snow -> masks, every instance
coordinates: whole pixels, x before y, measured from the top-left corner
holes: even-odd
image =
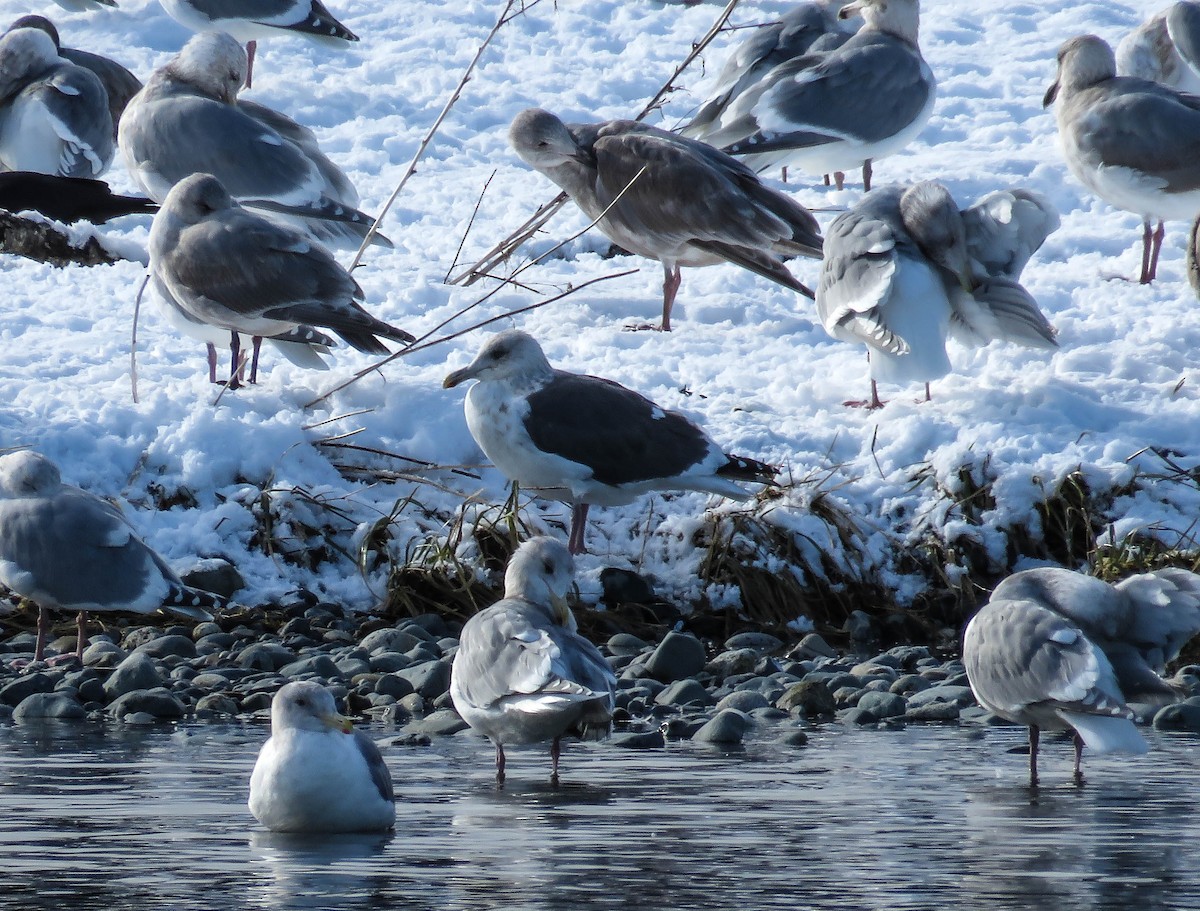
[[[1151,532],[1169,545],[1192,541],[1200,486],[1168,465],[1155,448],[1186,470],[1200,463],[1200,399],[1194,367],[1200,324],[1183,265],[1187,224],[1170,222],[1156,283],[1146,288],[1111,276],[1136,274],[1141,250],[1140,219],[1098,201],[1068,175],[1058,148],[1052,113],[1040,107],[1061,41],[1088,30],[1114,42],[1165,2],[925,0],[921,46],[940,84],[930,124],[907,149],[876,164],[876,183],[941,179],[962,205],[996,188],[1023,184],[1051,198],[1063,224],[1026,268],[1023,280],[1059,332],[1055,354],[996,344],[975,351],[951,345],[952,375],[933,384],[933,402],[917,402],[921,388],[883,388],[888,407],[871,413],[842,405],[868,393],[864,350],[827,337],[810,302],[733,266],[685,270],[671,334],[623,331],[625,324],[657,319],[662,269],[645,259],[603,259],[608,243],[593,231],[521,274],[520,285],[449,285],[443,279],[479,257],[556,192],[507,148],[506,125],[523,107],[543,106],[572,121],[634,116],[709,28],[721,4],[687,6],[642,0],[545,0],[502,28],[383,225],[396,249],[371,251],[357,274],[372,314],[418,334],[441,337],[600,277],[636,268],[492,328],[517,325],[538,337],[554,365],[614,379],[700,421],[728,450],[784,465],[796,484],[762,508],[767,520],[795,535],[807,572],[820,571],[822,554],[852,577],[868,571],[905,604],[930,585],[902,558],[929,537],[978,543],[997,573],[1010,565],[1006,527],[1040,528],[1034,507],[1075,471],[1096,491],[1113,490],[1106,517],[1117,536]],[[173,332],[147,297],[138,328],[138,403],[131,398],[130,345],[134,301],[144,270],[138,263],[61,270],[0,255],[0,447],[32,446],[58,462],[65,480],[119,501],[143,536],[182,570],[200,558],[227,557],[248,581],[240,600],[254,604],[303,586],[362,610],[376,604],[387,583],[383,566],[361,575],[352,557],[374,523],[390,516],[391,553],[398,560],[453,530],[444,520],[469,501],[465,520],[497,516],[507,482],[483,460],[464,423],[461,389],[443,391],[441,377],[471,360],[487,329],[397,359],[316,404],[310,404],[373,362],[342,346],[329,373],[306,372],[267,352],[261,385],[221,396],[208,384],[201,346]],[[335,0],[330,9],[363,40],[343,51],[292,37],[260,42],[252,97],[312,127],[327,154],[351,175],[367,212],[378,212],[504,5],[500,2]],[[594,509],[579,574],[585,600],[599,597],[599,569],[610,564],[649,573],[667,598],[737,604],[737,590],[698,581],[701,552],[691,543],[707,514],[745,508],[696,493],[642,499],[626,508]],[[43,3],[67,44],[112,56],[145,78],[189,37],[154,1],[122,0],[120,9],[71,14]],[[700,103],[739,32],[717,38],[650,121],[673,128]],[[850,205],[862,194],[856,180],[838,192],[795,172],[784,188],[814,210]],[[569,205],[521,255],[541,253],[584,228],[588,220]],[[121,250],[144,248],[150,219],[137,216],[98,230]],[[536,528],[562,536],[569,511],[557,502],[529,501],[523,511]],[[365,483],[339,474],[335,460],[421,476],[419,481]],[[479,477],[314,444],[347,433],[343,443],[466,470]],[[808,508],[818,495],[835,504],[856,530],[846,539]],[[765,21],[786,4],[745,0],[733,16],[738,25]],[[322,543],[331,545],[315,567],[282,558],[280,550]],[[995,498],[965,513],[963,472]],[[137,190],[119,158],[106,178],[121,192]],[[0,0],[0,24],[32,10],[22,0]],[[798,278],[815,286],[818,263],[794,261]],[[275,544],[264,547],[262,514],[270,506]]]

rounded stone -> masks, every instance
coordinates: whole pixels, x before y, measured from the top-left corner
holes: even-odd
[[[864,711],[871,712],[878,719],[890,718],[904,715],[907,709],[907,702],[903,696],[888,692],[865,692],[858,701],[857,707]]]
[[[192,658],[197,656],[196,644],[188,637],[181,635],[164,635],[138,646],[135,651],[149,656],[153,658],[163,658],[169,656],[176,656],[186,658]]]
[[[424,698],[431,700],[435,699],[448,691],[451,677],[451,667],[449,662],[436,659],[415,666],[401,670],[396,673],[409,682],[413,690]]]
[[[1173,730],[1200,731],[1200,706],[1190,700],[1165,706],[1154,715],[1153,722],[1153,727],[1158,730]]]
[[[835,700],[828,686],[822,681],[813,681],[805,679],[789,687],[776,702],[776,708],[790,712],[794,710],[807,716],[832,715],[836,712]]]
[[[693,735],[692,741],[717,744],[741,744],[746,731],[750,726],[750,719],[743,713],[733,709],[728,709],[720,712],[704,725]]]
[[[327,654],[317,654],[301,658],[278,669],[279,673],[288,678],[297,678],[304,675],[312,675],[328,679],[341,675],[336,664]]]
[[[782,649],[783,643],[780,639],[767,633],[757,632],[744,632],[733,636],[726,640],[724,645],[727,650],[751,649],[761,654],[776,651]]]
[[[18,678],[0,688],[0,702],[14,707],[18,705],[31,695],[51,692],[55,686],[55,679],[46,673],[36,672]]]
[[[646,663],[646,671],[656,679],[667,683],[690,677],[702,671],[706,662],[705,646],[695,636],[673,630],[664,637]]]
[[[695,705],[706,706],[712,704],[712,699],[705,687],[696,680],[684,679],[670,684],[661,690],[654,698],[655,704],[672,706]]]
[[[163,687],[152,688],[127,692],[108,706],[108,713],[121,720],[128,715],[143,712],[157,718],[181,718],[184,714],[184,705]]]
[[[784,745],[797,746],[807,745],[809,739],[807,734],[803,731],[799,729],[790,729],[777,738],[777,742]]]
[[[112,701],[132,692],[146,690],[161,686],[163,681],[151,657],[142,652],[134,651],[115,668],[104,683],[104,692],[108,701]]]
[[[660,748],[665,745],[665,738],[661,731],[656,730],[641,732],[627,732],[615,735],[609,739],[609,746],[628,749],[647,749]]]
[[[25,697],[15,708],[12,715],[14,721],[19,722],[38,720],[60,720],[77,719],[86,717],[86,711],[76,698],[64,692],[35,692]]]
[[[612,655],[632,657],[641,653],[649,648],[649,644],[636,636],[628,633],[617,633],[611,637],[606,644],[608,650]]]
[[[360,640],[359,645],[370,653],[383,652],[403,653],[407,652],[424,640],[405,630],[393,628],[385,628],[369,633]]]
[[[762,692],[755,690],[739,690],[729,694],[718,701],[716,708],[718,712],[729,709],[748,713],[756,709],[769,707],[771,703]]]

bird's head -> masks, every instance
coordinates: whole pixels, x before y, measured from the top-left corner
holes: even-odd
[[[469,379],[488,380],[505,380],[526,376],[531,377],[551,373],[551,368],[538,342],[531,336],[519,330],[506,330],[490,338],[482,347],[470,365],[452,372],[444,378],[443,388],[453,388]]]
[[[318,732],[336,731],[347,734],[353,732],[353,725],[349,719],[338,712],[333,696],[326,688],[309,681],[295,681],[284,686],[277,692],[272,701],[271,715],[273,732],[290,729]]]
[[[525,163],[539,170],[552,169],[571,162],[585,162],[590,160],[586,151],[580,148],[574,137],[563,121],[553,114],[542,109],[533,108],[523,111],[514,118],[509,130],[509,142]]]
[[[554,539],[547,537],[535,537],[522,544],[512,556],[505,574],[505,598],[517,598],[548,607],[557,623],[573,631],[576,629],[575,619],[565,598],[573,583],[573,559],[566,546]]]
[[[1057,55],[1057,74],[1055,82],[1048,88],[1043,99],[1043,107],[1049,107],[1063,91],[1078,91],[1115,77],[1117,73],[1114,52],[1109,44],[1096,35],[1081,35],[1068,40],[1061,45]]]
[[[247,69],[247,59],[245,51],[239,42],[227,33],[214,31],[196,34],[167,65],[168,72],[177,79],[194,87],[203,94],[227,104],[235,104],[238,93],[245,81]]]

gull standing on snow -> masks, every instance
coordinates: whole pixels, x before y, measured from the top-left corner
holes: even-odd
[[[788,271],[780,257],[787,255],[821,256],[819,226],[810,212],[787,196],[764,186],[746,166],[706,144],[626,119],[570,127],[546,110],[529,109],[517,115],[510,127],[509,140],[519,156],[562,188],[609,239],[633,253],[661,261],[664,270],[662,331],[670,330],[670,312],[681,281],[680,267],[733,263],[811,298],[814,294]]]
[[[588,505],[622,505],[654,490],[697,490],[744,501],[751,495],[733,481],[770,483],[778,469],[755,460],[726,454],[702,429],[680,413],[665,410],[639,394],[612,381],[551,368],[538,342],[523,331],[507,330],[489,338],[470,365],[447,375],[443,385],[447,389],[476,378],[465,399],[466,418],[471,434],[493,464],[510,480],[572,505],[569,551],[583,553]]]
[[[933,111],[937,83],[919,48],[919,0],[857,0],[840,9],[839,18],[861,15],[865,24],[842,45],[822,55],[801,56],[775,66],[729,103],[703,132],[702,139],[742,159],[756,172],[781,164],[795,164],[815,174],[835,172],[840,189],[842,172],[861,165],[865,188],[870,189],[872,162],[900,150],[919,134]]]
[[[1166,569],[1131,577],[1115,585],[1067,569],[1049,567],[1017,572],[997,585],[988,604],[967,625],[962,656],[971,686],[981,706],[1012,722],[1029,725],[1030,785],[1036,785],[1039,730],[1074,730],[1076,781],[1082,781],[1080,765],[1084,744],[1098,752],[1146,752],[1148,747],[1134,725],[1128,701],[1159,703],[1175,701],[1180,694],[1160,676],[1166,665],[1200,629],[1200,576],[1181,569]]]
[[[299,35],[332,45],[342,42],[356,42],[360,39],[335,18],[319,0],[159,0],[171,17],[194,32],[221,31],[246,44],[247,66],[245,86],[251,88],[252,71],[258,39],[290,34]]]
[[[1046,202],[1026,191],[1008,191],[1014,204],[1004,205],[1004,198],[985,197],[962,214],[945,186],[931,180],[907,186],[891,186],[873,190],[829,226],[816,303],[825,330],[834,337],[868,346],[872,398],[845,404],[881,408],[877,383],[925,383],[927,401],[930,397],[929,382],[951,372],[945,343],[948,335],[977,346],[998,339],[1051,350],[1057,347],[1052,330],[1037,305],[1017,280],[1026,259],[1058,221]]]
[[[77,657],[81,659],[86,642],[86,612],[149,614],[163,612],[197,621],[213,619],[207,609],[221,605],[223,598],[185,585],[164,560],[137,537],[132,526],[112,504],[74,486],[63,484],[56,464],[32,451],[20,451],[0,456],[0,583],[39,606],[38,632],[34,660],[42,660],[52,610],[77,612]]]
[[[850,18],[838,18],[838,12],[847,0],[807,0],[797,4],[780,16],[779,20],[753,29],[749,37],[736,47],[718,75],[711,95],[688,124],[677,131],[682,136],[707,141],[708,132],[720,130],[720,120],[731,105],[756,86],[774,67],[808,54],[811,66],[821,59],[820,55],[841,46],[854,34],[858,23]]]
[[[1118,74],[1125,76],[1132,76],[1156,82],[1192,94],[1200,92],[1200,3],[1195,0],[1180,0],[1148,19],[1119,43],[1115,54]]]
[[[1139,78],[1118,76],[1111,46],[1095,35],[1083,35],[1066,41],[1059,50],[1057,79],[1045,94],[1044,106],[1053,105],[1067,167],[1080,182],[1114,207],[1140,215],[1144,221],[1142,266],[1139,281],[1144,284],[1154,280],[1164,232],[1163,219],[1192,219],[1200,209],[1200,98]],[[1151,222],[1157,218],[1157,228],[1152,231]]]
[[[193,173],[215,174],[234,197],[279,219],[298,224],[315,239],[331,246],[356,250],[373,221],[355,208],[359,199],[347,177],[318,150],[310,132],[281,114],[236,99],[246,68],[246,55],[238,42],[227,34],[210,32],[193,37],[175,58],[154,73],[143,90],[129,104],[119,126],[119,144],[129,170],[149,196],[161,203],[172,186]],[[375,234],[374,242],[389,246],[387,239]]]
[[[83,50],[62,46],[58,30],[50,20],[40,15],[26,15],[16,19],[7,31],[12,31],[21,28],[35,28],[44,31],[53,41],[59,55],[70,62],[91,71],[100,81],[106,91],[115,142],[120,117],[128,103],[143,87],[141,81],[122,65],[109,58]]]
[[[364,297],[362,289],[324,247],[311,241],[301,231],[264,219],[239,206],[213,175],[195,174],[178,183],[167,196],[152,225],[149,240],[150,270],[176,304],[190,319],[229,331],[232,359],[230,386],[238,386],[240,334],[253,337],[250,381],[255,383],[259,347],[263,337],[284,336],[294,341],[294,330],[312,326],[329,328],[357,350],[372,354],[390,353],[376,336],[407,344],[414,340],[413,335],[370,316],[358,303]]]
[[[383,832],[394,826],[395,804],[391,775],[374,740],[354,729],[349,719],[338,713],[332,693],[314,682],[298,681],[284,685],[273,698],[271,709],[271,735],[261,749],[251,775],[248,805],[255,818],[273,832],[324,833]]]
[[[0,168],[94,179],[107,170],[114,156],[113,127],[105,88],[95,74],[60,57],[53,38],[38,28],[17,28],[0,36]]]
[[[514,554],[505,573],[505,598],[470,618],[463,628],[452,668],[450,693],[458,714],[474,729],[487,736],[495,745],[497,783],[505,780],[505,745],[551,741],[552,783],[557,784],[562,736],[575,733],[587,740],[605,736],[610,730],[617,681],[608,663],[593,644],[578,634],[575,618],[565,599],[573,580],[572,557],[562,544],[544,536],[524,542]]]

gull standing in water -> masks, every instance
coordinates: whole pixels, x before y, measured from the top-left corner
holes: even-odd
[[[40,28],[16,28],[0,36],[0,167],[15,171],[32,171],[69,177],[97,178],[107,170],[115,153],[114,134],[106,89],[94,73],[60,57],[54,40]]]
[[[247,65],[245,84],[248,89],[252,86],[252,72],[258,39],[287,34],[299,35],[331,45],[359,41],[358,37],[335,18],[319,0],[159,0],[167,13],[178,22],[195,32],[222,31],[246,43]]]
[[[1200,576],[1177,568],[1136,575],[1114,585],[1061,568],[1047,567],[1017,572],[997,585],[988,604],[967,624],[962,660],[979,703],[998,716],[1029,727],[1030,784],[1036,786],[1039,731],[1072,729],[1075,743],[1075,779],[1082,782],[1081,759],[1084,745],[1098,752],[1144,753],[1149,748],[1134,724],[1128,701],[1159,703],[1175,701],[1180,694],[1160,676],[1165,666],[1200,629]]]
[[[271,735],[261,749],[250,778],[249,808],[254,817],[271,831],[299,833],[340,833],[389,831],[395,823],[395,802],[391,775],[374,740],[354,729],[349,719],[338,713],[332,693],[314,682],[298,681],[284,685],[274,696],[271,707]]]
[[[75,486],[63,484],[56,464],[40,454],[25,450],[0,456],[0,583],[39,606],[38,632],[34,660],[42,660],[52,610],[78,612],[76,657],[81,659],[86,643],[86,616],[88,612],[151,614],[163,612],[197,621],[213,619],[208,610],[224,602],[219,596],[186,586],[162,558],[137,537],[132,526],[112,504]]]
[[[1093,35],[1083,35],[1066,41],[1059,50],[1057,79],[1046,92],[1044,106],[1054,105],[1059,135],[1068,169],[1083,184],[1111,205],[1143,217],[1143,249],[1140,282],[1144,284],[1154,280],[1164,232],[1164,219],[1192,219],[1200,209],[1200,98],[1139,78],[1117,76],[1114,55],[1108,43]],[[1150,224],[1157,219],[1156,230]]]
[[[443,386],[449,389],[471,379],[478,380],[465,397],[467,426],[484,453],[507,478],[547,496],[572,503],[572,516],[569,546],[571,553],[584,553],[586,521],[589,504],[622,505],[654,490],[695,490],[743,500],[751,495],[734,481],[770,483],[778,469],[752,459],[728,454],[699,427],[680,413],[665,410],[639,394],[610,380],[552,369],[536,339],[518,330],[506,330],[487,340],[471,364],[446,376]]]
[[[1058,224],[1035,205],[1017,207],[996,205],[996,211],[1007,214],[1008,224],[998,222],[989,199],[972,206],[966,219],[945,187],[933,180],[905,187],[893,186],[873,190],[829,226],[816,303],[825,330],[834,337],[868,346],[872,398],[845,404],[881,408],[877,384],[923,382],[929,400],[929,383],[951,371],[945,340],[951,335],[975,346],[999,339],[1046,349],[1057,348],[1053,331],[1033,299],[1017,281],[1027,248],[1040,246],[1037,230]]]
[[[1148,19],[1119,43],[1115,54],[1118,73],[1123,76],[1132,76],[1156,82],[1192,94],[1200,92],[1200,3],[1195,0],[1179,0]]]
[[[520,158],[559,185],[611,240],[629,251],[661,262],[664,268],[662,331],[669,331],[671,309],[681,281],[680,267],[730,262],[811,298],[814,293],[791,274],[780,257],[789,255],[820,256],[821,242],[818,224],[810,212],[789,197],[767,187],[741,163],[706,144],[626,119],[570,127],[546,110],[528,109],[513,119],[508,138]]]
[[[246,57],[239,43],[227,34],[210,32],[193,37],[171,61],[154,73],[143,90],[129,104],[119,126],[119,144],[129,170],[149,196],[161,203],[175,183],[196,172],[216,175],[234,197],[278,219],[298,224],[313,238],[329,246],[356,250],[372,224],[370,217],[355,208],[359,199],[347,177],[318,150],[311,132],[280,114],[250,103],[243,104],[236,98],[245,73]],[[377,234],[374,241],[386,246],[391,243]]]
[[[871,186],[872,162],[900,150],[919,134],[933,111],[937,83],[919,48],[919,0],[857,0],[840,9],[839,18],[861,15],[865,24],[841,46],[825,53],[797,57],[775,66],[730,101],[704,130],[700,138],[740,158],[756,171],[783,164],[795,164],[815,174],[834,172],[841,188],[841,172],[861,165],[866,190]]]
[[[452,668],[450,693],[457,712],[474,729],[488,737],[495,745],[497,783],[504,784],[506,762],[505,745],[551,741],[552,783],[557,784],[562,737],[574,733],[588,740],[606,736],[611,726],[617,680],[608,663],[594,645],[578,633],[575,618],[565,599],[573,580],[573,561],[565,546],[549,537],[537,537],[523,543],[514,553],[505,574],[504,599],[470,618],[463,628]]]
[[[239,206],[212,174],[194,174],[177,184],[167,196],[152,225],[149,240],[150,270],[165,291],[166,304],[175,304],[188,319],[227,330],[232,354],[230,387],[239,385],[241,335],[254,338],[249,381],[255,382],[259,347],[263,338],[284,336],[285,340],[302,341],[294,331],[314,326],[329,328],[357,350],[372,354],[389,353],[376,336],[407,344],[415,340],[411,334],[372,317],[357,303],[364,298],[362,289],[326,249],[297,230],[262,218]]]

